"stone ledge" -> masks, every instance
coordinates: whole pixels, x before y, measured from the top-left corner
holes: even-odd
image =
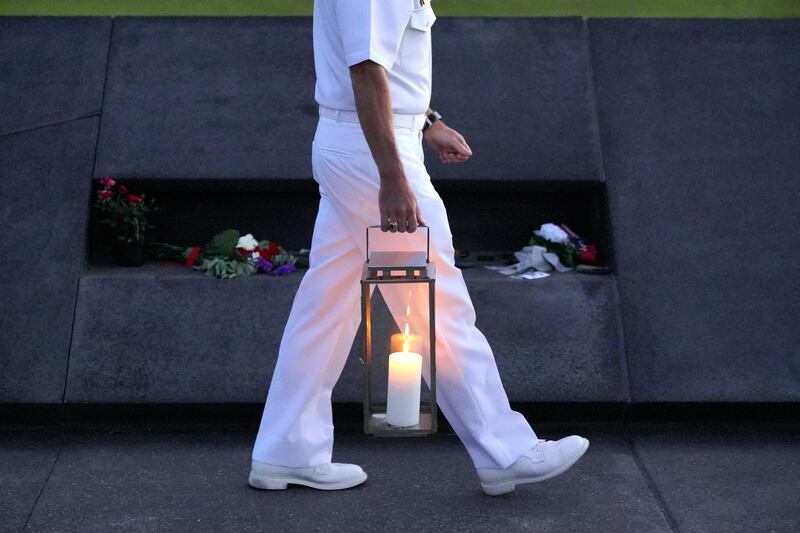
[[[139,269],[91,266],[82,274],[77,305],[65,402],[259,402],[265,400],[284,326],[302,274],[278,277],[263,275],[222,281],[174,264],[152,262]],[[628,397],[616,307],[616,279],[612,276],[591,276],[577,273],[555,274],[543,280],[512,280],[481,267],[462,270],[478,316],[478,326],[488,337],[511,401],[626,401]],[[357,338],[333,395],[333,401],[361,401],[360,342]]]

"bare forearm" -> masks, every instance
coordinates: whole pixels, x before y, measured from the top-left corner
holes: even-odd
[[[393,130],[391,98],[387,77],[383,67],[371,61],[365,61],[350,68],[351,81],[353,88],[356,108],[363,131],[371,152],[375,160],[382,180],[401,180],[404,176]]]

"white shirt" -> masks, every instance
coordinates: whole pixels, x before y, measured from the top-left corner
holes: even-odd
[[[386,69],[394,113],[422,113],[428,110],[431,97],[431,28],[436,18],[428,0],[315,0],[313,11],[313,44],[316,75],[315,98],[318,104],[337,109],[356,111],[349,67],[366,60],[372,60]]]

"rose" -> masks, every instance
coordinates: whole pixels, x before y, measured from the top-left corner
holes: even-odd
[[[193,246],[190,250],[186,257],[185,266],[189,267],[193,267],[201,251],[201,247],[197,246]]]
[[[99,197],[104,200],[107,199],[111,198],[113,196],[113,192],[109,190],[101,190],[103,191],[99,191]]]
[[[586,247],[586,249],[580,252],[578,256],[579,260],[583,263],[590,264],[594,264],[598,261],[596,257],[597,253],[596,246],[593,244],[591,244]]]
[[[130,191],[124,185],[120,184],[117,188],[122,194],[126,194]]]
[[[556,225],[551,223],[544,223],[539,230],[534,231],[535,234],[551,242],[558,243],[564,243],[569,240],[569,236],[563,229]]]
[[[236,247],[249,251],[255,250],[258,244],[258,241],[256,241],[251,233],[249,233],[240,237],[237,243]]]
[[[105,177],[100,180],[100,183],[106,187],[110,187],[115,186],[116,182],[113,178],[109,177]]]
[[[278,245],[270,241],[267,248],[258,248],[257,250],[264,259],[268,261],[271,261],[273,257],[280,254],[280,249]]]
[[[129,194],[128,196],[127,194],[127,199],[130,203],[137,204],[141,203],[142,202],[142,198],[141,197],[137,195]]]

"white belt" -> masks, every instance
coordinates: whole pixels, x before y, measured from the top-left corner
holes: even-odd
[[[421,130],[425,123],[426,113],[409,114],[403,113],[392,113],[394,127],[403,127],[412,129]],[[360,123],[358,116],[356,111],[335,109],[319,105],[319,116],[329,118],[339,121]]]

